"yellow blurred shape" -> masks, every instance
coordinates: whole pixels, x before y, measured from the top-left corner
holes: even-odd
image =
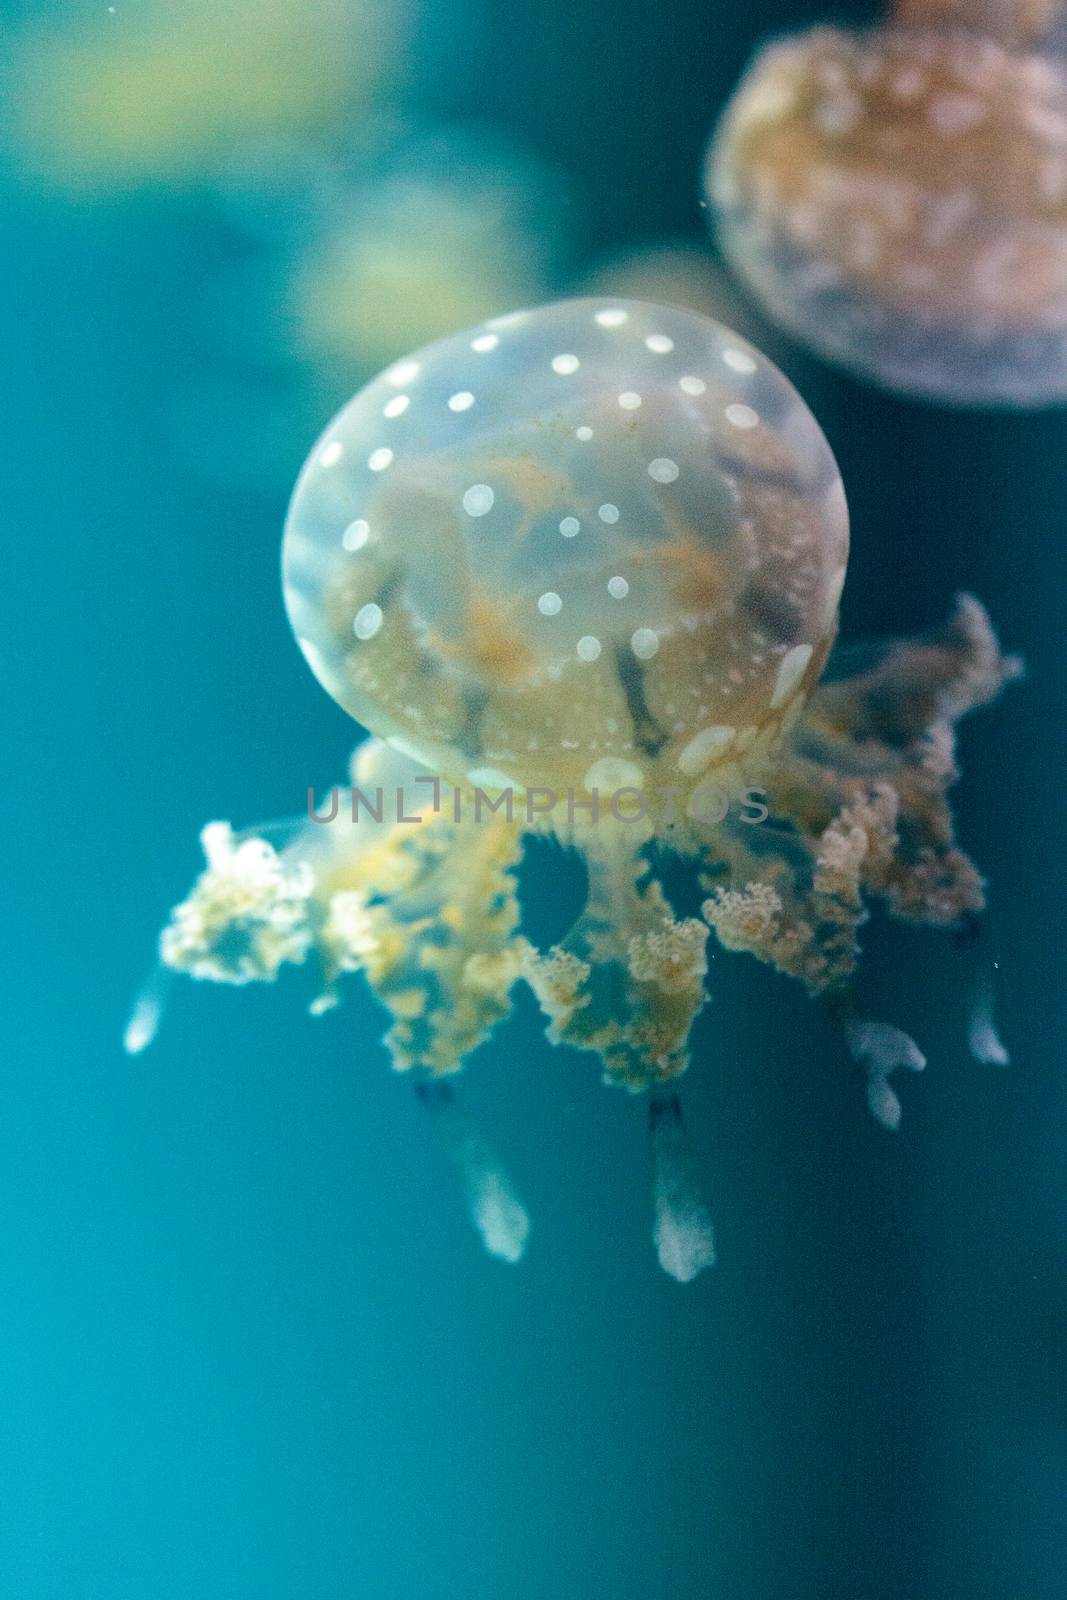
[[[291,294],[298,343],[306,355],[369,371],[458,328],[542,299],[551,285],[560,228],[549,197],[559,192],[560,179],[523,151],[504,146],[489,132],[460,131],[413,139],[396,154],[388,170],[367,175],[304,256],[294,276]]]
[[[334,126],[369,102],[403,43],[406,0],[316,0],[311,6],[292,0],[147,0],[143,8],[99,16],[90,24],[44,26],[26,31],[14,46],[10,94],[15,134],[28,172],[69,189],[120,190],[158,181],[189,182],[210,174],[238,142],[264,135],[296,135]]]

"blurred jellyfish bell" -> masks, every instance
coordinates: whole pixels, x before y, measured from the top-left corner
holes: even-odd
[[[1047,36],[1063,10],[1060,0],[895,0],[893,11],[900,22],[916,26],[960,26],[1010,45],[1030,44]]]
[[[291,0],[141,0],[140,5],[73,24],[66,20],[28,27],[15,42],[6,91],[24,170],[68,189],[120,191],[158,182],[197,183],[212,176],[240,141],[268,136],[294,136],[338,128],[372,102],[401,57],[405,37],[407,0],[318,0],[311,6],[294,5]]]
[[[415,131],[396,136],[337,187],[320,229],[293,273],[290,308],[301,355],[343,369],[347,376],[368,376],[387,361],[450,330],[541,297],[555,276],[564,236],[560,198],[565,186],[560,174],[487,127],[465,127]]]
[[[821,354],[900,392],[960,405],[1039,406],[1067,399],[1067,75],[1056,58],[1034,53],[1027,41],[1049,21],[1056,7],[978,3],[972,0],[907,0],[898,19],[864,32],[822,28],[774,42],[759,52],[727,107],[709,154],[706,177],[722,247],[739,275],[771,317]]]
[[[713,318],[747,338],[789,375],[795,362],[795,347],[758,309],[719,262],[685,240],[663,240],[598,258],[582,275],[575,288],[575,293],[635,299],[679,307]]]
[[[321,417],[389,361],[455,327],[475,322],[523,301],[538,300],[557,283],[568,254],[564,179],[560,173],[486,126],[416,128],[383,111],[349,130],[343,146],[326,151],[313,140],[267,135],[234,148],[213,183],[227,220],[246,246],[197,290],[187,323],[190,343],[204,354],[199,370],[176,387],[168,401],[171,446],[198,474],[258,491],[288,486],[298,465],[303,441]]]

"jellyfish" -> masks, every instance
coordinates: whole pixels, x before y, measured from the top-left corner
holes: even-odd
[[[514,1183],[455,1095],[453,1075],[509,1014],[516,985],[533,990],[553,1041],[598,1058],[606,1082],[648,1098],[655,1250],[666,1272],[685,1282],[714,1260],[714,1232],[684,1125],[679,1080],[689,1063],[691,1026],[705,1004],[709,938],[795,977],[829,1006],[879,1122],[895,1128],[902,1108],[893,1075],[925,1064],[909,1034],[869,1013],[858,986],[859,931],[874,904],[906,922],[952,929],[967,949],[974,990],[973,1053],[1001,1061],[983,946],[984,883],[956,842],[946,794],[955,777],[954,725],[1020,670],[1000,649],[982,605],[962,596],[947,623],[918,638],[831,654],[847,560],[848,514],[838,467],[813,415],[777,368],[739,336],[695,312],[618,299],[575,299],[494,319],[396,362],[348,403],[313,448],[293,494],[282,548],[285,605],[299,646],[323,688],[366,730],[344,784],[312,797],[305,816],[272,829],[205,828],[205,870],[161,933],[159,968],[135,1006],[126,1044],[139,1052],[156,1032],[167,975],[239,984],[273,979],[284,965],[311,963],[319,975],[312,1012],[334,1007],[359,972],[389,1015],[384,1042],[394,1067],[411,1077],[461,1177],[471,1217],[491,1253],[510,1262],[522,1255],[530,1224]],[[584,905],[556,941],[534,942],[523,929],[516,872],[527,849],[569,851],[584,867]],[[673,899],[662,882],[667,859],[684,864]]]
[[[362,160],[339,165],[308,241],[289,269],[286,322],[299,355],[320,366],[365,380],[398,354],[456,328],[541,297],[550,289],[563,243],[558,197],[565,182],[562,174],[517,145],[475,129],[454,126],[425,130],[401,129]]]
[[[324,393],[336,404],[402,353],[454,329],[554,293],[568,249],[558,201],[563,175],[518,144],[460,124],[426,128],[379,120],[332,150],[259,141],[235,153],[219,186],[228,219],[244,242],[238,258],[209,278],[201,306],[213,329],[209,358],[176,387],[169,400],[170,443],[199,475],[287,492],[300,457],[291,450],[321,425]],[[220,428],[225,428],[229,449],[216,449]]]
[[[573,288],[573,294],[652,301],[694,310],[734,329],[771,358],[789,376],[789,363],[795,359],[796,347],[780,328],[766,319],[739,287],[736,280],[708,250],[688,241],[658,241],[601,257],[588,264]]]
[[[895,20],[861,31],[822,27],[771,43],[758,53],[726,109],[707,157],[706,182],[723,249],[739,277],[773,319],[824,357],[898,392],[958,406],[1037,407],[1067,399],[1067,74],[1056,55],[1036,53],[1034,39],[1051,23],[1056,5],[972,0],[901,0]]]
[[[144,0],[141,5],[92,8],[83,19],[27,23],[13,39],[3,83],[4,97],[25,170],[43,181],[72,191],[121,192],[161,182],[195,184],[216,178],[235,148],[247,141],[282,141],[333,132],[380,99],[384,83],[396,74],[407,29],[406,0],[321,0],[314,6],[293,6],[289,0]]]

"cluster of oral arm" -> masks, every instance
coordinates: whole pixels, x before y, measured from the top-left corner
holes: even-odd
[[[511,1011],[513,986],[528,982],[546,1015],[550,1039],[599,1055],[607,1079],[633,1089],[647,1088],[685,1071],[691,1025],[704,1004],[709,932],[725,949],[746,951],[803,982],[811,993],[847,992],[859,957],[859,932],[874,902],[906,921],[956,928],[983,908],[983,880],[955,840],[947,793],[956,777],[953,728],[962,715],[992,699],[1019,666],[1002,655],[983,608],[964,596],[946,627],[919,639],[891,643],[836,677],[832,668],[766,772],[768,819],[757,827],[729,819],[705,830],[691,820],[655,842],[691,859],[704,894],[698,915],[678,916],[649,866],[650,828],[600,823],[572,840],[583,852],[588,871],[587,905],[561,943],[539,951],[522,935],[516,874],[523,848],[523,826],[500,815],[457,823],[444,810],[373,832],[369,844],[359,828],[306,824],[277,852],[264,838],[235,836],[224,823],[204,829],[207,867],[161,936],[163,965],[196,977],[231,983],[273,979],[282,965],[316,958],[323,980],[311,1010],[321,1012],[337,1002],[351,973],[361,973],[392,1019],[385,1041],[395,1067],[440,1076],[454,1071]]]

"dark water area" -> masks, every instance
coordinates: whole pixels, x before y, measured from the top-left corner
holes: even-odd
[[[961,963],[949,940],[873,922],[863,937],[872,1012],[900,1019],[927,1052],[896,1137],[874,1124],[837,1034],[797,986],[742,957],[716,953],[683,1094],[693,1142],[717,1224],[718,1264],[685,1288],[661,1274],[650,1246],[644,1104],[599,1083],[595,1063],[546,1045],[530,996],[466,1072],[463,1093],[520,1180],[535,1230],[519,1268],[481,1255],[410,1087],[387,1068],[382,1015],[357,983],[340,1009],[311,1020],[303,973],[241,992],[182,986],[153,1051],[126,1058],[120,1033],[163,915],[198,870],[197,828],[212,816],[244,824],[301,810],[306,789],[338,780],[354,735],[293,646],[280,600],[277,550],[289,486],[312,439],[345,394],[336,368],[309,374],[267,346],[250,359],[240,293],[220,294],[252,248],[213,193],[184,184],[75,196],[28,176],[13,135],[0,168],[4,337],[3,806],[7,813],[0,1021],[0,1588],[2,1600],[543,1600],[705,1600],[1058,1600],[1067,1530],[1065,1399],[1064,623],[1067,409],[1020,417],[947,412],[885,395],[796,354],[789,370],[828,434],[848,491],[854,540],[841,620],[846,639],[915,632],[939,621],[960,589],[978,594],[1028,675],[962,729],[956,811],[961,839],[989,879],[1007,1069],[969,1060]],[[705,248],[698,165],[715,115],[759,38],[820,17],[817,6],[506,6],[495,0],[426,0],[403,91],[424,121],[484,122],[560,171],[561,291],[601,254],[670,239]],[[9,6],[12,33],[65,9]],[[551,874],[540,874],[529,915],[550,919]]]

